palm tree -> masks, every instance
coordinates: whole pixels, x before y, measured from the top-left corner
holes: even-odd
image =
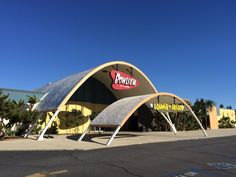
[[[32,96],[28,96],[28,102],[30,106],[30,110],[32,110],[34,105],[39,101],[37,97],[34,95]]]
[[[3,122],[4,119],[7,118],[10,110],[10,103],[8,99],[8,95],[4,95],[0,90],[0,140],[3,140],[5,135],[5,132],[6,128],[4,123]]]
[[[6,118],[6,114],[7,114],[9,108],[8,95],[4,95],[0,90],[0,117],[1,119]]]
[[[193,110],[197,116],[200,120],[205,129],[207,129],[208,125],[208,121],[209,111],[211,111],[214,106],[216,106],[216,103],[214,101],[210,100],[201,99],[197,99],[194,104],[193,106]]]
[[[216,105],[216,103],[212,100],[205,100],[205,104],[206,110],[210,110],[211,111],[213,107],[217,106]]]
[[[222,104],[221,103],[219,107],[221,108],[224,108],[224,105]]]
[[[22,135],[26,138],[33,130],[38,121],[42,115],[42,114],[37,111],[38,110],[33,110],[34,105],[40,100],[34,95],[32,96],[28,96],[28,100],[29,108],[26,118],[27,116],[27,123],[28,125],[26,129],[23,134],[25,135]]]

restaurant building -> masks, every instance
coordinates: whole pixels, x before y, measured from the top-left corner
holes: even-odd
[[[34,107],[34,109],[40,111],[45,117],[45,122],[43,126],[43,129],[38,139],[42,140],[45,133],[52,125],[54,122],[58,127],[58,134],[71,133],[82,133],[81,140],[88,130],[89,127],[107,128],[111,130],[115,130],[114,135],[109,144],[120,129],[129,130],[138,130],[140,126],[148,128],[152,121],[156,111],[158,111],[165,119],[175,134],[177,132],[174,125],[171,121],[169,114],[171,112],[190,112],[198,123],[207,137],[207,135],[201,124],[189,105],[182,98],[170,93],[158,92],[154,85],[142,71],[133,65],[129,63],[121,61],[112,61],[82,72],[74,74],[57,81],[45,85],[32,91],[19,91],[18,97],[24,98],[32,94],[36,95],[39,101]],[[2,89],[3,93],[7,93],[13,97],[16,97],[14,90]],[[70,127],[72,121],[76,122],[74,127]],[[78,116],[78,119],[73,119]]]

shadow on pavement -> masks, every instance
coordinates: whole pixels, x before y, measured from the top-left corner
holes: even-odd
[[[90,134],[86,134],[84,138],[83,137],[83,141],[90,142],[91,142],[104,145],[104,143],[100,143],[96,141],[92,140],[95,138],[104,139],[110,140],[109,139],[111,136],[112,135],[107,133],[105,134],[92,133]],[[118,134],[115,138],[115,139],[124,138],[135,137],[142,136],[144,135],[140,135],[126,134]],[[78,134],[76,135],[70,135],[65,138],[72,140],[77,141],[78,141],[78,140],[81,135],[82,134]]]

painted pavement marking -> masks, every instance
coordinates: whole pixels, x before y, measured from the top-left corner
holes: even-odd
[[[222,162],[216,162],[214,163],[208,163],[208,165],[214,167],[218,169],[223,170],[229,169],[236,168],[236,165],[228,163]]]
[[[166,176],[162,176],[165,177],[189,177],[200,176],[202,175],[212,177],[212,173],[211,175],[208,169],[200,168],[193,168],[195,169],[191,169],[191,171],[178,173],[178,172],[173,173]],[[207,165],[215,168],[219,170],[226,170],[236,168],[236,165],[234,164],[227,163],[223,162],[215,162],[213,163],[208,163]]]

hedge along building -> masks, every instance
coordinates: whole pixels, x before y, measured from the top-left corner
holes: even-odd
[[[86,71],[69,76],[63,79],[46,85],[34,91],[44,94],[34,108],[39,111],[46,114],[46,121],[38,140],[42,140],[45,133],[54,121],[58,122],[60,128],[60,117],[66,116],[65,112],[77,112],[74,110],[80,110],[85,117],[95,113],[99,113],[94,120],[90,121],[89,117],[85,118],[75,127],[69,129],[59,129],[59,133],[83,133],[79,140],[81,140],[87,132],[90,125],[93,127],[107,127],[115,129],[115,131],[108,143],[109,145],[121,127],[124,127],[127,121],[136,114],[140,114],[143,120],[147,120],[147,115],[153,117],[153,112],[158,111],[160,112],[172,129],[176,134],[176,130],[170,119],[169,112],[179,112],[190,111],[207,137],[207,135],[197,117],[185,101],[175,95],[167,93],[159,93],[145,74],[136,67],[128,63],[120,61],[116,61],[107,63]],[[143,109],[140,113],[139,109]]]

